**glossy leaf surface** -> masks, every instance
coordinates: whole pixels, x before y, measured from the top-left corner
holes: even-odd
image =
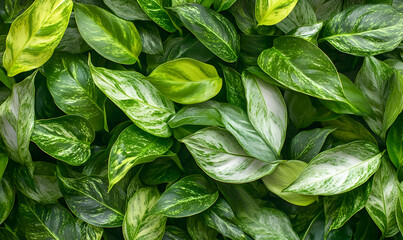
[[[256,2],[255,11],[256,19],[260,25],[273,25],[281,21],[288,16],[298,2],[297,0],[257,0]]]

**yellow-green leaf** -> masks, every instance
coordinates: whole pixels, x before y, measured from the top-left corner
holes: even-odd
[[[288,16],[295,6],[299,0],[257,0],[255,7],[255,16],[257,21],[259,25],[273,25],[278,23]]]

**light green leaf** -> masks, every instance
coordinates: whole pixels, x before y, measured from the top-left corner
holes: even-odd
[[[170,149],[173,143],[172,138],[161,138],[150,134],[140,129],[136,125],[132,125],[124,130],[123,130],[110,150],[108,169],[109,189],[111,189],[113,185],[120,181],[132,167],[143,163],[150,162],[161,156]]]
[[[80,239],[83,240],[101,240],[103,233],[104,229],[103,228],[94,226],[85,222],[78,218],[77,218],[76,222],[80,230]]]
[[[0,136],[2,137],[5,147],[5,149],[10,159],[22,164],[26,165],[32,175],[34,169],[34,165],[29,150],[30,137],[34,126],[34,113],[35,115],[34,106],[35,102],[34,98],[35,94],[34,81],[36,71],[23,81],[17,84],[13,85],[12,93],[0,106]]]
[[[90,123],[82,117],[70,115],[60,117],[51,119],[36,120],[31,138],[32,141],[38,145],[38,147],[48,154],[57,159],[74,166],[79,166],[87,161],[91,154],[90,144],[94,141],[95,135],[94,131]]]
[[[178,26],[179,21],[168,13],[165,7],[169,7],[168,1],[162,0],[137,0],[140,6],[149,17],[156,23],[165,30],[171,33],[175,32],[177,29],[181,30]]]
[[[158,66],[147,78],[152,84],[168,98],[175,102],[183,104],[192,104],[206,101],[215,96],[221,90],[222,80],[219,76],[214,66],[189,58],[182,58],[167,62]]]
[[[90,63],[90,68],[94,82],[109,99],[113,102],[140,128],[154,135],[162,137],[168,137],[171,135],[171,131],[167,123],[168,120],[175,112],[173,103],[159,92],[151,83],[144,79],[144,76],[139,73],[132,71],[128,71],[110,70],[105,68],[95,67]]]
[[[311,25],[299,27],[289,32],[289,35],[302,38],[315,44],[316,44],[318,36],[322,28],[323,28],[324,24],[323,22],[319,22]]]
[[[168,217],[175,217],[175,218],[191,216],[199,213],[209,208],[217,199],[219,195],[215,185],[211,180],[207,180],[203,175],[194,174],[183,178],[169,187],[162,195],[151,211],[151,213],[164,215]]]
[[[216,0],[172,0],[172,6],[173,6],[189,3],[198,3],[204,6],[209,8],[215,1]]]
[[[397,168],[398,168],[403,165],[403,130],[402,132],[403,126],[403,116],[401,113],[400,115],[391,127],[388,132],[386,142],[388,154],[392,162],[395,166]]]
[[[146,53],[147,54],[162,54],[163,52],[163,46],[159,32],[157,25],[151,22],[143,22],[137,26],[141,38],[142,44],[142,52]]]
[[[22,72],[28,71],[39,67],[49,60],[58,44],[62,38],[65,30],[68,24],[73,5],[72,0],[37,0],[22,14],[13,22],[9,31],[6,42],[6,49],[3,56],[3,64],[8,73],[8,76],[14,76]]]
[[[314,11],[308,1],[310,0],[298,0],[298,1],[293,9],[289,15],[284,19],[280,22],[276,24],[276,28],[277,27],[282,31],[287,34],[291,32],[292,30],[297,28],[300,27],[315,24],[317,21],[316,16]]]
[[[192,125],[213,126],[218,126],[225,127],[221,121],[221,117],[220,113],[216,110],[220,104],[214,101],[206,101],[206,102],[194,105],[186,106],[181,109],[170,119],[168,123],[171,128],[176,128],[185,125]]]
[[[235,70],[233,68],[222,65],[221,66],[225,81],[226,89],[227,101],[231,104],[239,107],[244,110],[247,110],[246,103],[245,90],[242,81],[241,75]]]
[[[226,10],[230,8],[237,0],[214,0],[214,9],[218,12]]]
[[[299,0],[257,0],[255,8],[255,14],[257,22],[261,25],[273,25],[278,23],[288,16],[295,6]]]
[[[75,16],[78,28],[82,37],[88,44],[90,46],[102,56],[112,61],[123,64],[134,64],[138,59],[142,47],[140,35],[133,23],[119,18],[105,10],[97,6],[75,3],[74,8]]]
[[[0,179],[0,224],[4,222],[6,220],[14,206],[15,198],[15,190],[13,185],[9,177],[8,176],[4,176],[4,177]]]
[[[399,184],[396,177],[396,172],[394,168],[390,163],[387,158],[382,158],[382,163],[379,169],[374,176],[373,182],[372,191],[366,204],[365,207],[367,211],[380,230],[382,231],[384,237],[391,237],[396,234],[399,230],[397,225],[395,213],[399,195]]]
[[[261,161],[249,156],[238,143],[236,139],[227,131],[219,128],[206,128],[186,137],[180,141],[184,143],[195,159],[200,168],[208,175],[214,179],[219,181],[233,183],[242,183],[254,181],[274,171],[277,165]]]
[[[165,229],[165,225],[167,218],[162,215],[156,215],[149,212],[155,205],[159,199],[160,195],[156,187],[148,187],[146,188],[140,188],[133,196],[129,201],[127,207],[123,224],[123,233],[126,240],[130,240],[134,239],[138,240],[145,239],[143,240],[154,239],[162,239]]]
[[[357,141],[342,145],[322,152],[313,159],[304,170],[292,184],[283,191],[288,192],[312,195],[333,195],[343,193],[355,188],[366,182],[376,171],[380,164],[383,153],[380,153],[376,145],[365,141]]]
[[[193,215],[195,216],[188,217],[186,222],[187,230],[189,234],[193,240],[209,240],[216,239],[217,234],[219,233],[215,230],[207,226],[203,221],[201,217],[201,215]]]
[[[399,115],[403,110],[403,75],[399,74],[395,69],[395,74],[393,79],[390,84],[390,94],[387,100],[384,113],[383,125],[382,136],[385,136],[387,131],[389,128],[394,122]]]
[[[366,5],[358,5],[347,9],[333,17],[324,27],[323,38],[340,51],[358,56],[369,56],[391,51],[403,40],[403,34],[401,30],[403,26],[403,19],[398,11],[390,5],[382,4],[370,4]]]
[[[240,47],[239,36],[230,21],[223,16],[216,12],[199,4],[193,4],[186,4],[172,7],[172,9],[179,17],[187,29],[195,35],[210,51],[223,60],[227,62],[233,62],[237,61]]]
[[[131,21],[136,20],[149,21],[150,19],[147,15],[142,9],[138,3],[137,0],[104,0],[104,2],[118,17]]]

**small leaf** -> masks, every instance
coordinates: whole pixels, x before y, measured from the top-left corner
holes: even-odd
[[[255,11],[256,19],[259,25],[273,25],[278,23],[288,16],[295,6],[299,0],[257,0],[256,2]]]
[[[211,228],[206,225],[203,221],[200,215],[196,215],[187,218],[186,227],[187,225],[187,230],[189,234],[193,240],[208,240],[215,239],[218,234],[218,232]]]
[[[168,2],[164,0],[137,0],[140,6],[143,10],[149,17],[150,18],[161,27],[167,31],[171,33],[175,32],[178,28],[178,20],[176,19],[172,16],[166,11],[165,7],[169,7]]]
[[[4,222],[6,220],[14,206],[15,198],[15,190],[9,177],[8,176],[4,176],[4,177],[0,179],[0,224]]]

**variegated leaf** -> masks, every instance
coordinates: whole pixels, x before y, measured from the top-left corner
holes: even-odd
[[[37,0],[22,14],[13,22],[7,37],[6,44],[6,49],[3,56],[3,64],[7,71],[9,76],[13,76],[23,72],[31,70],[41,66],[52,56],[53,52],[62,38],[65,30],[68,24],[73,5],[72,0]]]
[[[215,239],[218,234],[219,233],[215,230],[207,226],[204,222],[201,217],[201,215],[193,215],[195,216],[188,217],[186,222],[187,230],[189,234],[193,240],[208,240]]]
[[[279,29],[288,35],[290,35],[290,32],[293,30],[303,26],[308,26],[317,23],[317,21],[315,13],[313,9],[308,2],[310,0],[298,0],[297,3],[288,16],[284,19],[275,25],[279,28]]]
[[[37,144],[39,148],[56,159],[61,160],[73,166],[79,166],[87,161],[91,154],[90,144],[94,141],[95,134],[91,124],[86,120],[79,116],[68,115],[52,119],[44,119],[35,121],[34,129],[31,138],[32,141]]]
[[[123,233],[126,240],[135,240],[162,239],[165,231],[165,226],[167,218],[165,216],[156,214],[151,214],[150,211],[158,201],[160,195],[156,187],[149,187],[145,188],[140,188],[133,196],[128,203],[122,228],[123,228]]]
[[[34,81],[36,71],[23,81],[17,84],[13,85],[12,93],[0,106],[0,136],[2,137],[6,151],[11,159],[21,164],[25,164],[32,175],[34,167],[29,150],[30,137],[32,133],[34,125],[34,113],[35,115],[34,106],[35,102],[34,98],[35,94]]]
[[[186,106],[181,109],[170,119],[168,123],[171,128],[176,128],[185,125],[191,125],[214,126],[218,126],[225,127],[221,121],[221,116],[217,109],[220,103],[211,100],[206,102],[189,106]]]
[[[355,6],[347,9],[333,17],[324,27],[323,38],[340,51],[358,56],[368,56],[375,55],[393,50],[403,39],[403,33],[401,30],[403,26],[403,19],[398,11],[390,5],[382,4],[364,4]]]
[[[214,0],[214,9],[218,12],[226,10],[230,8],[236,1],[237,0]],[[207,7],[209,7],[208,5]]]
[[[396,219],[398,227],[400,231],[401,234],[403,231],[403,206],[399,203],[401,202],[397,202],[396,209]]]
[[[78,28],[83,39],[95,50],[104,57],[112,61],[123,64],[134,64],[138,59],[142,47],[140,35],[133,23],[117,17],[111,13],[97,6],[75,3],[74,8],[75,16]]]
[[[323,22],[319,22],[314,24],[306,26],[302,26],[296,29],[289,32],[289,35],[302,38],[315,44],[317,43],[317,40],[318,36],[324,25],[324,23]]]
[[[386,103],[383,122],[382,135],[380,136],[385,136],[387,131],[389,128],[394,122],[399,115],[403,110],[403,75],[399,74],[397,70],[395,70],[395,74],[393,79],[390,84],[389,88],[390,88],[389,96]]]
[[[141,38],[142,44],[142,52],[148,54],[162,54],[163,52],[163,46],[161,38],[159,32],[158,26],[152,22],[143,22],[137,26]]]
[[[164,0],[137,0],[140,6],[147,15],[156,23],[165,30],[172,33],[179,29],[178,25],[179,21],[169,14],[165,8],[165,7],[169,7],[168,2]]]
[[[83,240],[101,240],[104,230],[103,228],[91,225],[78,218],[76,222],[80,231],[80,239]]]
[[[278,23],[288,16],[295,6],[299,0],[256,0],[255,13],[256,19],[259,25],[273,25]]]
[[[206,128],[184,138],[180,141],[184,143],[195,159],[200,168],[208,175],[214,179],[219,181],[233,183],[242,183],[254,181],[274,171],[277,165],[261,161],[249,156],[238,143],[236,139],[227,131],[219,128]]]
[[[192,240],[190,236],[188,235],[186,231],[178,227],[170,225],[168,225],[167,227],[166,225],[166,230],[163,237],[164,240]]]
[[[8,158],[7,154],[4,150],[0,148],[0,181],[2,177],[8,164],[9,159]]]
[[[15,198],[15,190],[13,185],[9,177],[8,176],[4,176],[4,177],[0,179],[0,224],[4,222],[6,220],[14,206]]]
[[[173,143],[172,138],[161,138],[148,133],[140,129],[136,125],[132,125],[124,130],[123,130],[110,150],[108,169],[109,189],[111,189],[113,185],[120,181],[132,167],[143,163],[150,162],[159,157],[169,150]]]
[[[242,83],[242,79],[240,74],[235,70],[232,68],[227,66],[221,65],[225,81],[226,90],[228,103],[239,107],[244,110],[248,109],[247,108],[246,105],[245,89]]]
[[[5,0],[1,5],[0,15],[1,17],[4,21],[4,23],[12,23],[14,19],[24,12],[34,1],[35,0]]]
[[[309,162],[308,166],[304,170],[292,184],[283,191],[311,195],[333,195],[343,193],[353,189],[359,186],[368,180],[377,170],[381,162],[382,153],[380,153],[376,145],[365,141],[354,141],[322,152]]]
[[[143,166],[140,173],[140,177],[141,181],[148,185],[158,185],[164,183],[170,183],[174,182],[180,178],[182,174],[181,170],[178,167],[174,162],[174,161],[166,157],[163,157]]]
[[[382,163],[379,169],[374,176],[373,182],[372,191],[366,204],[365,207],[367,211],[380,230],[382,231],[384,237],[391,237],[399,231],[396,220],[396,205],[399,200],[399,183],[396,177],[396,171],[387,158],[382,158]]]
[[[154,135],[162,137],[168,137],[171,135],[171,131],[167,123],[168,120],[175,112],[173,103],[159,92],[151,83],[144,79],[144,76],[139,73],[132,71],[128,71],[110,70],[105,68],[95,67],[90,62],[90,68],[94,82],[104,93],[113,102],[140,128]]]
[[[403,166],[403,130],[402,132],[403,126],[403,114],[400,114],[399,116],[389,130],[388,133],[386,142],[388,154],[392,163],[394,164],[396,168]]]
[[[204,6],[209,7],[216,1],[214,0],[172,0],[172,6],[173,6],[189,3],[198,3]]]

